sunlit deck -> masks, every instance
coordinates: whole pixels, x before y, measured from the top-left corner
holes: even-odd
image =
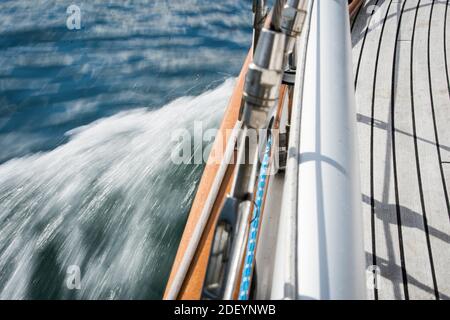
[[[450,217],[448,189],[450,185],[450,90],[449,81],[450,13],[448,1],[416,0],[399,1],[385,0],[371,0],[361,9],[352,26],[353,59],[357,101],[365,240],[366,262],[368,266],[374,265],[380,268],[381,280],[377,288],[369,292],[369,297],[379,299],[450,299]]]

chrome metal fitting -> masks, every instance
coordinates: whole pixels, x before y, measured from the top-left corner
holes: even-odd
[[[284,34],[288,37],[285,50],[285,61],[287,61],[287,57],[293,52],[295,43],[295,39],[301,34],[306,19],[307,11],[307,0],[287,0],[282,13],[281,29]]]
[[[284,51],[286,40],[286,36],[282,33],[264,28],[261,33],[254,57],[254,61],[250,64],[246,79],[243,96],[245,102],[243,118],[245,124],[252,128],[264,128],[267,121],[267,116],[271,109],[276,105],[279,95],[279,90],[284,70]]]
[[[267,14],[267,8],[265,4],[265,0],[253,0],[253,9],[252,7],[253,15],[253,27],[254,31],[253,40],[253,46],[256,47],[258,42],[261,30],[263,28],[264,24]]]
[[[306,11],[307,5],[307,1],[303,0],[287,0],[282,13],[281,29],[286,35],[294,38],[298,36],[301,32],[306,18],[307,10]]]
[[[283,77],[283,84],[292,85],[296,84],[295,83],[297,65],[296,62],[297,58],[295,44],[293,50],[290,54],[288,52],[286,59],[286,66],[285,71]]]

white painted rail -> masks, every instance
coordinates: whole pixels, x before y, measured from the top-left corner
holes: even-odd
[[[301,129],[291,131],[290,148],[283,198],[283,209],[281,214],[272,292],[273,299],[366,299],[366,290],[359,166],[356,139],[356,116],[352,69],[348,0],[317,1],[313,2],[308,40],[302,44],[307,45],[306,60],[297,62],[299,66],[304,65],[304,72],[298,71],[297,82],[302,88],[295,90],[294,105],[301,112],[293,112],[292,127]],[[296,183],[288,178],[294,174]]]

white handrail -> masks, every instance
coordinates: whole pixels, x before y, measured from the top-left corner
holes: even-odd
[[[283,197],[283,208],[280,225],[272,290],[272,299],[364,299],[366,295],[363,245],[359,165],[356,140],[356,121],[355,98],[352,77],[350,26],[347,0],[321,1],[314,1],[311,16],[306,61],[298,61],[298,66],[305,65],[304,74],[297,74],[297,82],[303,85],[303,90],[296,89],[294,107],[290,149],[291,156],[286,171],[286,181]],[[298,182],[293,182],[290,177]]]

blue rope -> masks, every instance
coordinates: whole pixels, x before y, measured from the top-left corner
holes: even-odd
[[[265,191],[269,166],[270,152],[272,144],[272,137],[269,137],[267,143],[262,163],[257,186],[256,201],[254,205],[253,216],[251,221],[246,253],[244,263],[244,267],[242,275],[238,300],[248,300],[249,296],[251,280],[253,270],[254,260],[259,227],[261,209]]]

